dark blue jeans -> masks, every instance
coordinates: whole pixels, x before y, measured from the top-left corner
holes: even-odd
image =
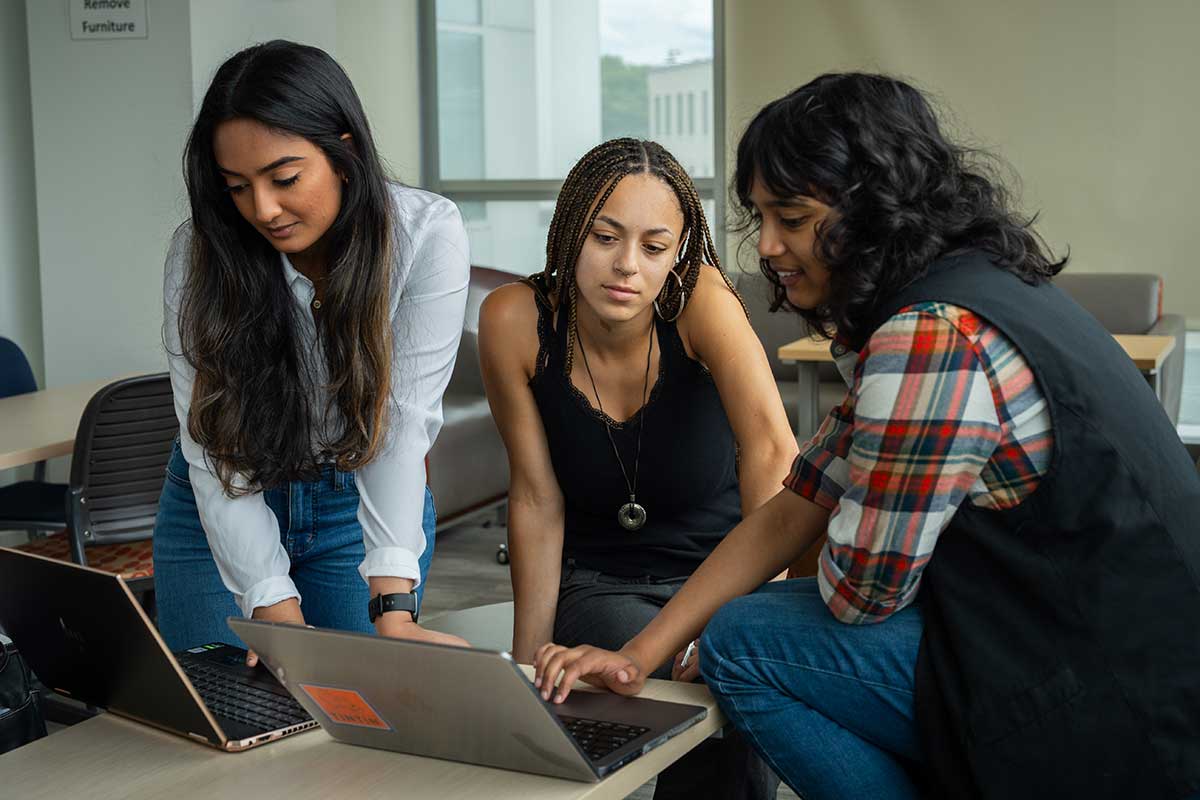
[[[881,800],[920,797],[912,775],[920,769],[921,755],[914,719],[914,672],[923,623],[919,607],[910,606],[878,625],[847,625],[835,620],[822,600],[814,577],[767,584],[755,593],[730,602],[713,617],[703,633],[700,650],[702,675],[724,713],[749,740],[781,779],[807,800],[860,797]]]
[[[264,499],[279,521],[280,540],[291,560],[290,575],[300,593],[305,621],[314,626],[373,633],[367,611],[368,587],[357,571],[364,557],[363,533],[357,519],[359,496],[354,475],[326,465],[317,481],[297,482],[264,492]],[[158,627],[170,649],[178,650],[215,640],[245,646],[226,624],[228,616],[242,616],[233,596],[221,579],[199,517],[188,475],[188,466],[176,442],[167,470],[153,537],[155,583]],[[426,547],[419,559],[422,580],[416,591],[421,598],[434,551],[436,518],[432,496],[427,487],[423,520]]]

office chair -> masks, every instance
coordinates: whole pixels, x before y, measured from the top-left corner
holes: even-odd
[[[49,531],[58,531],[66,526],[65,506],[66,484],[45,481],[46,461],[35,463],[33,480],[20,481],[0,488],[0,530],[26,530],[33,539]],[[29,393],[37,390],[35,379],[26,356],[16,343],[0,336],[0,398]]]
[[[104,387],[93,396],[82,414],[76,438],[65,506],[67,525],[66,534],[33,541],[19,549],[120,574],[153,616],[153,584],[152,537],[166,467],[178,426],[168,374],[162,373],[119,380]]]

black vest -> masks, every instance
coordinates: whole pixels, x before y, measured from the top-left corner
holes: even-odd
[[[917,666],[917,719],[934,788],[949,798],[1181,798],[1200,788],[1200,479],[1177,434],[1143,376],[1098,322],[1051,283],[1032,287],[975,252],[944,259],[879,309],[878,324],[916,301],[942,301],[970,309],[1002,331],[1027,360],[1049,404],[1055,444],[1049,470],[1034,493],[1013,509],[994,511],[963,504],[939,540],[921,583],[925,630]]]

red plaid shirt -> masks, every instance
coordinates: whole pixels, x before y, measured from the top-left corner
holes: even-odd
[[[829,413],[816,435],[802,447],[784,486],[831,510],[827,541],[820,558],[818,580],[825,601],[837,619],[847,623],[877,623],[912,601],[938,538],[963,502],[998,510],[1016,505],[1033,491],[1049,465],[1053,440],[1047,404],[1024,358],[998,330],[968,310],[946,303],[921,303],[903,309],[879,328],[859,354],[836,342],[832,346],[837,366],[851,388],[844,402]]]

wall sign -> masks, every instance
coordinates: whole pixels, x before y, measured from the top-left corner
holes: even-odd
[[[148,38],[147,13],[146,0],[69,0],[70,37],[75,40],[141,38]]]

